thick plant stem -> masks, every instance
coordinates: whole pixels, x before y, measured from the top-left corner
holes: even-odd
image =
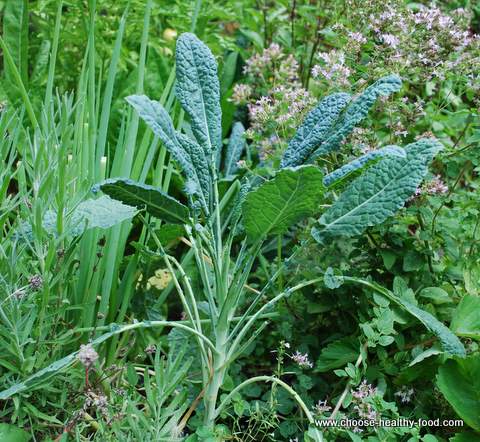
[[[205,425],[209,428],[213,428],[215,423],[216,413],[216,404],[220,388],[223,383],[226,370],[227,350],[228,334],[228,330],[220,330],[217,332],[216,347],[217,353],[213,358],[211,379],[206,391],[204,398],[206,412],[205,413]]]

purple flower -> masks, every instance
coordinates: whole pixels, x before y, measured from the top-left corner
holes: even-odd
[[[299,367],[304,368],[312,368],[313,366],[312,362],[309,359],[309,357],[307,353],[303,354],[298,351],[297,351],[292,355],[290,355],[290,357]]]

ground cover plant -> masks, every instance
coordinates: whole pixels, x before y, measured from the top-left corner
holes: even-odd
[[[480,325],[478,229],[478,102],[479,8],[468,3],[428,4],[401,2],[185,2],[163,5],[152,0],[119,3],[12,1],[1,4],[3,33],[0,42],[3,57],[0,120],[0,316],[1,440],[295,441],[479,441],[480,389],[478,382]]]

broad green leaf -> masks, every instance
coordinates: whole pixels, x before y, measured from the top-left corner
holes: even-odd
[[[266,235],[284,233],[289,227],[303,219],[314,214],[323,198],[323,176],[320,170],[314,166],[302,166],[297,168],[288,168],[280,170],[275,177],[264,183],[254,190],[248,193],[242,207],[244,226],[248,236],[255,238],[262,237]]]
[[[421,182],[427,171],[427,167],[435,154],[442,147],[437,141],[429,139],[423,139],[406,147],[406,158],[390,157],[383,159],[350,184],[341,195],[321,217],[319,221],[319,226],[312,229],[312,235],[318,242],[322,243],[329,239],[339,236],[345,236],[350,237],[362,233],[367,227],[376,225],[384,221],[402,207],[407,199],[413,194]]]
[[[159,102],[152,100],[143,95],[133,95],[126,98],[127,102],[133,106],[139,115],[160,139],[173,158],[179,165],[183,171],[188,181],[187,189],[190,194],[195,194],[199,196],[202,202],[203,207],[208,214],[208,204],[211,192],[211,181],[209,164],[202,148],[194,141],[176,131],[172,121],[168,113]]]
[[[5,442],[27,442],[31,439],[31,435],[24,430],[16,426],[5,423],[0,423],[0,441]]]
[[[404,149],[395,145],[390,145],[370,152],[348,163],[331,173],[325,176],[324,181],[324,185],[328,187],[336,184],[340,181],[342,181],[349,176],[371,164],[375,161],[390,156],[401,158],[406,158],[406,153]]]
[[[342,143],[352,132],[357,125],[367,116],[369,111],[377,99],[381,96],[387,96],[401,89],[401,79],[395,75],[389,75],[378,80],[364,91],[359,97],[352,101],[345,111],[335,123],[322,142],[311,156],[311,160],[329,152],[339,149]]]
[[[233,51],[235,52],[230,52],[224,60],[223,64],[223,68],[220,83],[220,91],[222,96],[225,95],[233,84],[237,70],[237,65],[239,57],[239,52]]]
[[[80,203],[66,219],[64,230],[69,235],[77,236],[82,234],[86,230],[93,228],[107,229],[122,222],[133,218],[138,212],[135,208],[104,195],[97,199],[89,199]],[[52,210],[48,210],[44,215],[42,222],[42,226],[48,234],[58,235],[57,226],[57,213]],[[24,222],[19,227],[17,236],[31,240],[33,236],[33,230],[30,222]]]
[[[327,372],[337,368],[343,367],[350,362],[355,361],[358,357],[360,350],[360,346],[356,338],[347,337],[330,343],[324,348],[323,348],[317,361],[315,367],[315,372]]]
[[[451,325],[451,329],[459,336],[480,340],[480,297],[466,294],[461,300],[453,314]]]
[[[120,201],[125,204],[139,208],[145,208],[148,213],[155,217],[168,222],[180,224],[187,223],[189,215],[189,211],[187,207],[158,188],[148,185],[138,183],[128,179],[114,178],[105,181],[97,185],[101,190],[112,198]]]
[[[458,415],[464,420],[464,422],[477,431],[480,431],[480,354],[476,354],[464,359],[452,359],[448,360],[439,369],[437,377],[437,386]]]
[[[326,135],[347,105],[350,100],[350,95],[345,93],[338,93],[325,97],[307,116],[302,124],[298,129],[295,135],[289,143],[281,162],[281,168],[303,165],[307,161],[314,151],[321,143],[325,139]]]
[[[245,129],[241,122],[236,122],[233,126],[232,130],[226,150],[224,165],[224,175],[229,176],[235,174],[238,169],[237,162],[239,161],[243,151],[245,147],[246,142],[244,137]]]
[[[183,108],[190,118],[193,134],[204,151],[208,158],[220,150],[222,145],[221,132],[221,114],[219,84],[216,61],[209,48],[194,35],[190,33],[183,33],[177,41],[176,52],[176,68],[177,80],[175,92]]]

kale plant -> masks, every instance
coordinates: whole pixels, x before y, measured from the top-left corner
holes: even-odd
[[[220,91],[216,63],[210,51],[195,35],[186,33],[178,39],[176,51],[176,95],[190,121],[183,132],[175,128],[169,115],[160,103],[142,95],[131,96],[126,99],[162,142],[183,173],[185,180],[184,190],[188,203],[184,204],[158,188],[122,178],[110,179],[99,184],[96,189],[125,204],[145,211],[144,219],[156,248],[152,253],[162,257],[170,273],[186,314],[186,321],[148,321],[121,326],[113,324],[110,332],[94,341],[93,345],[123,331],[144,327],[166,326],[179,328],[195,339],[201,361],[204,431],[213,431],[218,418],[238,391],[253,382],[271,382],[285,388],[299,404],[309,422],[305,440],[322,441],[322,434],[315,426],[312,414],[300,397],[288,384],[274,376],[255,376],[238,385],[226,396],[220,399],[219,393],[231,365],[265,328],[269,310],[278,302],[306,286],[322,283],[335,285],[343,281],[369,284],[371,288],[415,317],[438,337],[446,354],[464,355],[465,351],[458,338],[430,314],[370,282],[325,274],[273,294],[273,287],[285,266],[312,240],[324,244],[339,236],[352,237],[392,216],[412,196],[426,174],[428,165],[441,146],[436,140],[422,139],[405,147],[389,146],[369,153],[325,176],[315,164],[317,157],[338,151],[355,126],[363,120],[378,98],[400,90],[402,80],[394,75],[381,78],[356,98],[344,92],[327,96],[310,112],[289,143],[278,170],[271,179],[263,181],[257,178],[241,181],[236,174],[235,164],[244,146],[242,127],[237,124],[226,150],[222,146]],[[250,274],[267,239],[272,235],[284,234],[303,220],[310,220],[311,234],[281,265],[259,291],[248,286]],[[193,252],[202,283],[202,292],[194,291],[189,277],[178,260],[166,251],[151,218],[180,226]],[[24,382],[0,394],[1,400],[27,388],[38,378],[73,363],[73,354]],[[222,175],[230,185],[221,198],[219,186]]]

